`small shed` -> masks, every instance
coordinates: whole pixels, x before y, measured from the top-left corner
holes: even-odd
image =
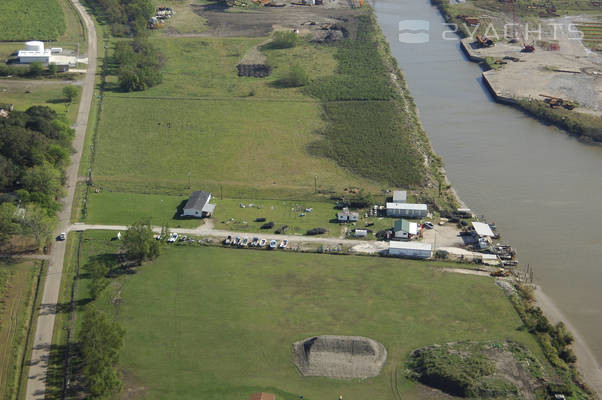
[[[397,217],[418,218],[422,218],[427,216],[428,208],[426,204],[400,203],[391,202],[393,203],[386,203],[386,213],[388,217]]]
[[[393,191],[393,202],[396,203],[406,203],[407,201],[407,192],[405,191]]]
[[[405,219],[401,219],[394,222],[394,237],[400,239],[409,239],[418,234],[418,224],[414,222],[411,222]]]
[[[275,400],[275,395],[270,393],[261,392],[259,393],[254,393],[250,395],[249,400]]]
[[[432,246],[430,243],[410,242],[405,242],[393,241],[389,243],[389,255],[393,256],[409,258],[417,258],[422,259],[431,257],[432,253]]]
[[[187,216],[196,217],[200,218],[210,216],[213,212],[216,204],[208,204],[211,199],[211,193],[206,191],[194,191],[190,196],[183,209],[182,216]]]

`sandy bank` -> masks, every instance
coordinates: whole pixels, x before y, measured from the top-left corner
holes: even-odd
[[[572,333],[575,339],[573,346],[577,359],[577,367],[583,379],[586,383],[596,394],[598,398],[602,398],[602,370],[592,353],[587,344],[575,328],[567,319],[548,296],[542,291],[540,287],[536,286],[535,295],[537,305],[541,308],[546,317],[554,324],[562,321]]]

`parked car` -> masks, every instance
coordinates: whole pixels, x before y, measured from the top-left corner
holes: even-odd
[[[246,237],[242,240],[241,245],[242,247],[246,247],[248,245],[249,241],[250,240]]]
[[[269,248],[271,249],[275,249],[277,246],[277,241],[275,240],[271,240],[269,244]]]
[[[65,232],[61,232],[57,237],[58,242],[59,241],[63,241],[66,240],[66,234]]]
[[[188,236],[184,235],[180,237],[179,240],[181,242],[186,240],[188,238],[186,237]]]
[[[286,248],[288,244],[288,240],[284,239],[286,240],[284,240],[281,242],[279,247],[282,249]]]
[[[254,237],[250,245],[254,247],[258,246],[259,242],[259,237]]]
[[[233,242],[232,241],[232,245],[239,245],[241,241],[241,238],[237,236],[236,236]]]
[[[267,242],[267,240],[263,238],[262,238],[259,243],[258,246],[261,247],[265,247],[265,246]]]
[[[224,240],[224,244],[229,245],[232,241],[232,239],[231,235],[228,235],[226,239]]]
[[[432,229],[434,228],[434,224],[432,222],[428,222],[428,221],[424,223],[424,226],[428,229]]]
[[[167,240],[168,243],[172,243],[176,242],[178,238],[178,234],[176,233],[172,233],[170,237]]]

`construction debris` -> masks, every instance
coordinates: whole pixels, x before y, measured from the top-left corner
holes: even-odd
[[[560,98],[552,96],[541,94],[540,95],[540,96],[545,98],[544,102],[546,102],[553,109],[561,107],[566,109],[569,110],[573,110],[576,106],[573,102]]]

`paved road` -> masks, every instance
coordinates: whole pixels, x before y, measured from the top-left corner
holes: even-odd
[[[65,242],[55,241],[51,248],[41,305],[35,333],[31,363],[28,376],[26,400],[43,399],[45,395],[47,370],[50,348],[52,341],[56,307],[60,288],[65,250]],[[87,72],[83,84],[80,104],[75,127],[76,135],[73,142],[74,153],[71,157],[71,165],[66,169],[67,185],[67,194],[63,201],[62,209],[59,215],[59,225],[57,233],[68,230],[70,223],[70,217],[81,157],[95,83],[97,63],[97,42],[96,31],[92,20],[78,0],[71,0],[83,18],[88,33],[88,54],[89,62]]]

